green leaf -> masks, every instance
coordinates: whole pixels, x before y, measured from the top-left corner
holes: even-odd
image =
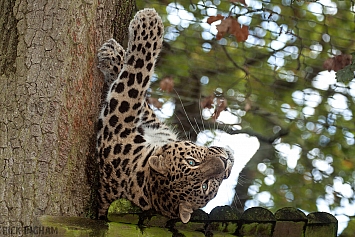
[[[354,78],[355,65],[352,64],[345,67],[337,72],[336,73],[336,79],[341,82],[348,82]]]

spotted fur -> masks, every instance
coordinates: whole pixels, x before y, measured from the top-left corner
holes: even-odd
[[[130,23],[128,47],[126,51],[113,39],[108,40],[100,49],[98,54],[99,66],[110,86],[109,91],[98,121],[97,150],[99,159],[100,183],[98,193],[99,210],[98,212],[99,218],[106,218],[108,208],[111,202],[120,198],[126,198],[144,210],[154,209],[162,214],[171,218],[180,218],[185,223],[189,221],[191,213],[195,210],[202,207],[216,195],[218,188],[222,181],[229,176],[233,162],[233,158],[230,152],[223,148],[198,146],[190,141],[181,141],[173,131],[159,120],[146,102],[145,97],[154,68],[155,62],[162,47],[163,36],[164,32],[162,21],[154,9],[145,9],[138,12]]]

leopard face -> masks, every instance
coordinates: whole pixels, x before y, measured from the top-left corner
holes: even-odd
[[[228,178],[233,164],[233,157],[230,151],[226,149],[218,147],[202,147],[188,141],[176,142],[169,143],[161,148],[154,156],[150,157],[148,162],[151,168],[150,177],[152,201],[154,200],[152,204],[155,209],[160,210],[165,215],[173,217],[180,217],[183,222],[187,222],[190,218],[190,216],[193,211],[206,205],[207,202],[214,198],[223,179]]]

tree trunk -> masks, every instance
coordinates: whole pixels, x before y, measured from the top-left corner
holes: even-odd
[[[255,179],[256,179],[256,175],[259,171],[256,170],[257,165],[262,162],[269,161],[273,163],[276,157],[275,154],[275,150],[272,144],[259,140],[260,144],[260,147],[249,162],[246,165],[240,174],[239,177],[238,183],[236,187],[236,194],[233,201],[233,207],[237,209],[241,213],[243,213],[245,208],[245,202],[250,199],[248,192],[249,186],[253,184]]]
[[[116,32],[122,38],[127,32],[127,26],[132,14],[134,4],[130,1],[110,0],[99,1],[95,0],[44,1],[38,0],[0,0],[0,135],[0,226],[31,225],[38,215],[81,216],[87,215],[94,192],[96,159],[95,154],[95,126],[99,111],[103,84],[103,80],[96,67],[96,53],[99,46]]]

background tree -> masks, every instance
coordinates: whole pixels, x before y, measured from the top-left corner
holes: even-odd
[[[90,215],[87,208],[92,204],[90,200],[94,192],[93,188],[95,168],[95,125],[98,115],[103,81],[96,68],[96,53],[99,46],[114,34],[118,40],[123,41],[135,4],[130,1],[41,1],[37,0],[21,1],[0,0],[0,7],[0,131],[0,226],[33,225],[38,215],[78,216]]]
[[[248,182],[237,186],[241,206],[266,206],[274,211],[285,206],[294,206],[310,212],[318,210],[331,212],[339,218],[354,215],[354,203],[355,128],[353,120],[355,109],[355,87],[353,59],[350,55],[354,50],[354,1],[299,1],[283,0],[267,1],[259,0],[241,1],[189,1],[146,2],[138,4],[138,8],[155,7],[164,20],[166,29],[165,39],[167,43],[157,67],[150,99],[161,111],[165,112],[164,105],[174,109],[174,115],[164,114],[184,135],[196,140],[195,131],[217,128],[231,134],[246,133],[257,137],[261,143],[261,147],[244,171]],[[167,76],[173,79],[175,91],[168,92],[160,84]],[[241,26],[248,27],[248,38],[244,42],[245,33]],[[227,121],[218,116],[226,113],[230,115]],[[337,79],[333,78],[336,70],[338,74]],[[348,64],[348,69],[339,70]],[[226,23],[228,18],[232,23]]]

